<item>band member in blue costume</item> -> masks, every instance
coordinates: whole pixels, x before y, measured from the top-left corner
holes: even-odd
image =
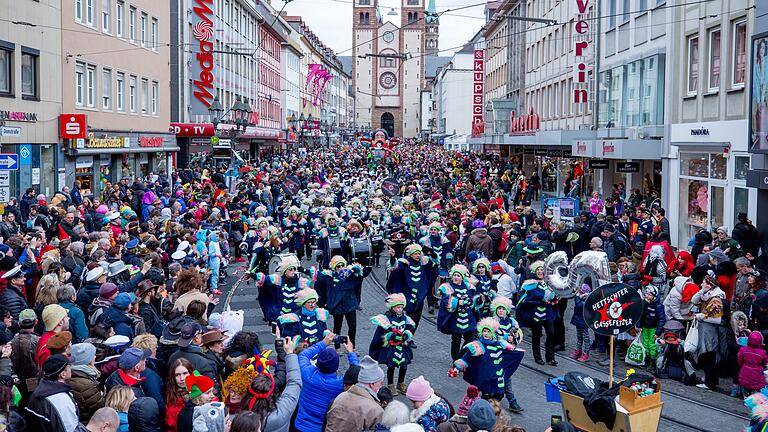
[[[276,274],[265,275],[264,273],[250,273],[256,282],[258,289],[258,300],[266,321],[271,323],[276,321],[279,315],[298,311],[299,307],[294,301],[294,296],[297,291],[311,286],[311,280],[300,276],[298,272],[301,264],[295,255],[289,255],[281,261]]]
[[[395,250],[389,247],[390,260],[389,277],[386,288],[388,294],[399,293],[405,294],[406,299],[406,314],[413,318],[417,329],[422,314],[424,301],[430,290],[429,282],[437,270],[435,264],[422,254],[421,245],[411,244],[405,248],[405,258],[395,259]]]
[[[324,338],[327,331],[327,321],[329,314],[325,309],[317,307],[318,294],[314,289],[306,288],[299,291],[295,294],[295,302],[300,308],[298,312],[284,314],[279,316],[277,321],[280,328],[281,335],[289,337],[299,336],[302,342],[306,346],[310,346]]]
[[[428,233],[419,240],[423,248],[427,248],[431,251],[430,258],[439,270],[435,276],[434,280],[430,282],[430,287],[434,288],[439,278],[441,284],[448,275],[448,269],[453,257],[449,241],[443,233],[443,227],[437,220],[428,225]],[[437,305],[437,297],[431,294],[428,298],[429,313],[434,315],[434,310]]]
[[[348,321],[348,338],[355,344],[356,330],[357,326],[356,315],[360,300],[357,294],[357,289],[362,286],[363,281],[371,272],[371,267],[364,267],[357,262],[349,266],[344,258],[338,255],[331,258],[330,263],[330,268],[319,272],[315,286],[320,297],[319,303],[328,309],[333,316],[334,326],[333,334],[340,334],[344,320]]]
[[[479,305],[479,298],[476,293],[475,287],[468,282],[468,270],[464,265],[456,264],[451,269],[449,273],[450,278],[437,289],[441,295],[440,305],[437,320],[438,330],[445,334],[451,335],[451,354],[453,361],[461,357],[462,338],[465,345],[474,339],[477,321],[476,316],[476,309]]]
[[[377,326],[369,348],[369,355],[380,363],[387,366],[387,384],[394,397],[400,392],[405,393],[406,389],[405,378],[408,366],[413,358],[413,351],[411,345],[415,323],[405,312],[406,299],[404,294],[389,294],[386,300],[387,312],[381,315],[377,315],[371,318],[371,322]],[[398,372],[397,386],[393,383],[396,368]]]
[[[491,278],[491,264],[487,258],[479,258],[472,263],[472,275],[471,282],[475,287],[481,306],[478,314],[482,317],[486,317],[491,316],[490,305],[491,301],[495,298],[497,292],[496,285],[498,280]]]

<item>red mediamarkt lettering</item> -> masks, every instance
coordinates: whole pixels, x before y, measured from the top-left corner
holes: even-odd
[[[202,69],[198,78],[194,80],[194,84],[197,89],[194,93],[194,96],[207,107],[210,107],[213,97],[212,93],[214,76],[212,72],[214,67],[213,50],[213,42],[205,40],[198,40],[200,45],[200,51],[196,56],[198,62]],[[212,5],[212,0],[195,0],[196,5],[193,9],[200,19],[206,22],[213,28],[213,23],[211,17],[213,16]]]

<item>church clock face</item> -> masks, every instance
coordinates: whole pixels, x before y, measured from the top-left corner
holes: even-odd
[[[381,74],[379,81],[380,85],[385,89],[390,89],[394,88],[397,84],[397,78],[395,74],[391,72],[385,72]]]
[[[383,40],[387,43],[391,43],[394,39],[394,34],[390,31],[386,31],[383,35]]]

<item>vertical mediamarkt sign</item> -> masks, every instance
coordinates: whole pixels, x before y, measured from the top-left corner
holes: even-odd
[[[192,52],[195,56],[191,63],[191,73],[193,97],[191,100],[190,115],[209,115],[208,110],[214,98],[216,91],[214,84],[214,58],[213,54],[214,44],[214,21],[213,0],[192,0],[194,5],[192,16],[193,35],[194,39],[191,43]]]
[[[478,137],[484,133],[483,105],[484,93],[484,49],[474,49],[473,76],[473,100],[472,115],[471,132],[473,137]]]
[[[585,104],[589,102],[588,86],[588,55],[591,43],[590,39],[589,6],[590,0],[570,0],[575,4],[576,10],[575,25],[573,26],[574,52],[574,73],[573,100],[573,104]]]

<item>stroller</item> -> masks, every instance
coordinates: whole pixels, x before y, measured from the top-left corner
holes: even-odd
[[[656,374],[659,378],[676,380],[688,385],[692,385],[696,383],[695,371],[692,360],[684,351],[683,343],[684,339],[685,329],[681,322],[674,320],[670,320],[664,325],[663,336],[660,342],[660,354],[656,360]]]

